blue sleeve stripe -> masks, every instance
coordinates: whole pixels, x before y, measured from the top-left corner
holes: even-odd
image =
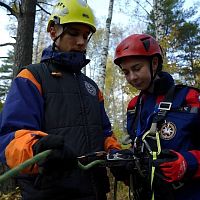
[[[5,150],[8,144],[14,139],[15,135],[15,131],[23,129],[30,130],[41,130],[42,125],[43,121],[44,109],[43,111],[44,102],[43,98],[40,93],[36,86],[29,80],[21,77],[18,77],[13,80],[10,90],[8,94],[1,114],[0,139],[0,162],[6,162],[5,155]]]
[[[194,175],[198,168],[198,164],[197,160],[193,154],[189,152],[181,152],[181,153],[184,157],[187,163],[187,169],[186,176],[191,177]]]
[[[14,80],[9,93],[8,94],[6,101],[3,108],[2,115],[1,130],[1,134],[5,134],[8,133],[22,129],[35,130],[40,130],[42,126],[43,112],[43,107],[44,101],[43,103],[43,98],[35,85],[29,80],[25,78],[24,78],[19,77]]]
[[[16,133],[12,132],[11,133],[4,135],[0,135],[0,160],[2,163],[6,163],[5,154],[5,149],[6,147],[10,142],[11,141],[13,140],[15,135],[14,134]]]

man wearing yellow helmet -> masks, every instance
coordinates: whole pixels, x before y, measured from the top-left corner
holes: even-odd
[[[37,154],[48,149],[52,149],[52,153],[44,160],[25,170],[17,178],[22,194],[23,200],[106,200],[106,194],[109,190],[109,184],[105,168],[96,168],[86,171],[80,170],[77,166],[77,158],[93,152],[116,150],[120,149],[120,146],[114,137],[108,117],[105,111],[103,97],[96,83],[82,73],[80,70],[90,62],[85,55],[87,44],[92,34],[96,31],[94,16],[89,6],[82,0],[60,0],[55,6],[52,14],[48,23],[47,29],[54,44],[44,50],[42,56],[41,63],[27,66],[22,70],[14,80],[6,100],[2,114],[2,121],[0,129],[0,160],[12,168]]]

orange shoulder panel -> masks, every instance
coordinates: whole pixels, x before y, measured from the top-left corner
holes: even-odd
[[[114,137],[114,133],[112,136],[106,138],[104,142],[104,148],[106,152],[109,152],[109,150],[114,149],[120,150],[121,148],[121,146],[118,142],[115,136]]]
[[[103,94],[99,89],[99,95],[98,93],[99,99],[100,102],[104,100]]]
[[[27,69],[25,69],[21,71],[17,76],[18,77],[26,78],[30,80],[37,88],[42,95],[42,91],[41,86],[30,71]]]
[[[39,140],[34,136],[46,136],[47,134],[43,132],[39,131],[25,130],[20,130],[15,132],[15,137],[9,144],[6,148],[5,150],[5,154],[7,165],[11,168],[13,168],[17,166],[27,160],[33,157],[33,155],[32,146]],[[38,171],[37,165],[34,165],[34,167],[29,167],[22,171],[22,173],[37,173]]]

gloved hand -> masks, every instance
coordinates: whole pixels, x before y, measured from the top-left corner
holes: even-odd
[[[37,163],[39,167],[39,172],[43,174],[55,176],[63,174],[63,172],[66,172],[71,170],[77,166],[77,160],[75,155],[71,149],[64,143],[64,139],[62,136],[54,135],[48,135],[44,137],[43,137],[36,142],[33,146],[33,149],[34,155],[49,149],[52,149],[52,152],[44,160],[40,161]]]
[[[159,168],[159,169],[164,176],[163,179],[164,180],[168,182],[172,182],[181,180],[186,172],[187,168],[187,163],[184,157],[179,153],[173,150],[163,150],[159,156],[158,159],[154,160],[153,163],[154,166]]]
[[[129,180],[129,178],[134,166],[134,163],[129,161],[131,160],[129,159],[133,158],[133,152],[127,149],[123,149],[125,150],[115,150],[111,151],[108,157],[109,159],[113,159],[110,161],[113,162],[114,166],[113,167],[111,162],[111,165],[110,170],[113,175],[116,179],[116,180],[120,181],[124,181],[126,184]]]

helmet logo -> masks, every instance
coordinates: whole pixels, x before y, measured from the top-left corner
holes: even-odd
[[[60,16],[64,16],[68,14],[70,12],[68,10],[63,3],[58,3],[53,10],[52,15]]]
[[[97,92],[95,87],[91,84],[89,82],[85,81],[84,84],[85,82],[85,86],[87,90],[92,96],[96,96]]]
[[[170,122],[166,122],[162,124],[160,131],[160,135],[161,139],[168,140],[172,139],[176,134],[176,127],[174,123]]]

